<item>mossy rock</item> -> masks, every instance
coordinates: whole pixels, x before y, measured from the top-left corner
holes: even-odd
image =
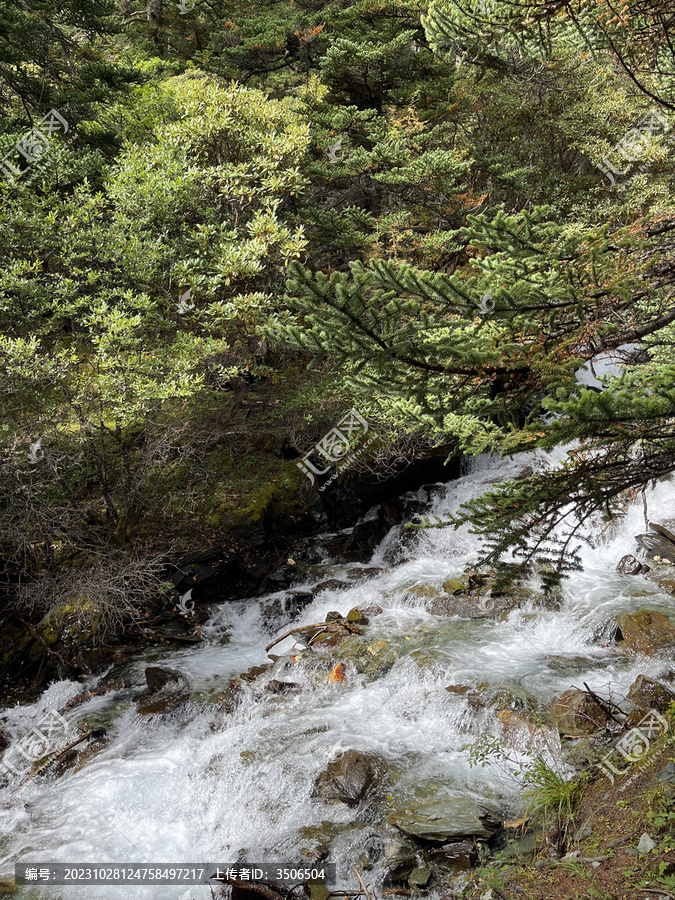
[[[438,590],[436,587],[429,585],[417,585],[408,589],[406,593],[416,598],[427,599],[432,599],[437,597],[440,595]]]
[[[672,648],[675,643],[675,624],[662,613],[654,610],[643,609],[633,613],[625,613],[617,617],[618,630],[617,635],[617,641],[628,648],[631,652],[652,655],[667,648]]]

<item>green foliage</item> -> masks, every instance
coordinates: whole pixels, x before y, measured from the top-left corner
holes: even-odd
[[[527,801],[526,816],[536,818],[542,818],[547,823],[553,821],[568,823],[573,820],[575,810],[581,798],[582,790],[579,781],[572,779],[566,779],[547,764],[542,757],[536,758],[528,775],[528,782],[529,786],[525,793],[525,797]]]
[[[307,134],[288,103],[267,100],[261,93],[234,86],[224,89],[197,73],[166,82],[161,89],[172,101],[156,107],[162,117],[154,126],[152,141],[128,143],[109,172],[105,192],[92,192],[85,182],[70,195],[11,190],[2,222],[3,269],[0,279],[2,394],[5,399],[8,508],[1,530],[9,545],[26,547],[35,539],[77,541],[77,517],[89,517],[101,534],[119,527],[126,531],[144,510],[152,480],[166,466],[184,457],[189,402],[243,371],[268,370],[260,344],[259,326],[276,311],[273,292],[283,281],[285,267],[304,247],[303,231],[283,225],[281,207],[303,188],[298,166]],[[45,462],[34,466],[27,458],[28,444],[40,438]],[[181,309],[177,299],[190,286],[192,294]],[[86,506],[79,508],[77,498],[88,484]]]

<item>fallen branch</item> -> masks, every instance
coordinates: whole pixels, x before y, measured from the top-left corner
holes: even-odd
[[[672,898],[675,898],[675,894],[663,888],[658,889],[652,888],[643,888],[638,889],[639,892],[643,892],[655,894]]]
[[[611,711],[611,706],[621,711],[617,706],[610,701],[606,701],[591,690],[587,683],[584,682],[583,684],[586,691],[595,702],[595,703],[601,707],[612,720],[618,724],[622,724]]]
[[[265,652],[269,651],[274,646],[286,638],[298,632],[315,628],[321,628],[323,629],[327,627],[325,622],[306,626],[300,626],[289,630],[279,637],[274,640],[265,647]]]
[[[352,866],[352,869],[355,874],[365,896],[367,900],[372,900],[371,896],[368,890],[363,881],[361,876],[356,867],[357,866]]]
[[[321,633],[326,631],[334,633],[361,633],[357,627],[343,621],[330,621],[295,627],[289,630],[264,647],[266,652],[286,638],[294,634],[302,632],[309,632],[318,628],[318,631],[309,638],[307,642],[307,647]]]
[[[83,734],[78,738],[66,746],[51,754],[33,771],[21,783],[21,786],[39,774],[50,765],[68,751],[89,738],[95,738],[103,736],[106,732],[103,728],[89,730]]]

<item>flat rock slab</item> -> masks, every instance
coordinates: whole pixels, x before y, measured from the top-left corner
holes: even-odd
[[[659,534],[646,534],[642,535],[637,535],[635,539],[639,546],[647,552],[650,558],[658,557],[669,561],[675,563],[675,544],[665,537]]]
[[[487,839],[502,825],[497,810],[472,800],[463,798],[457,798],[423,803],[392,812],[387,817],[387,821],[408,835],[430,841],[442,843],[472,837],[480,839]]]

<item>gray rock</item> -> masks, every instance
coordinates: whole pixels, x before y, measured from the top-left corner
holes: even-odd
[[[273,679],[264,687],[266,692],[279,694],[281,693],[296,692],[300,690],[300,685],[294,682],[289,682]]]
[[[653,559],[658,556],[671,562],[675,563],[675,544],[668,539],[658,534],[635,535],[635,539],[639,546],[646,551],[649,557]]]
[[[392,811],[387,817],[387,821],[408,835],[430,841],[442,843],[469,837],[487,839],[500,827],[501,823],[497,810],[479,802],[466,798],[446,799],[419,803],[403,809]]]
[[[428,868],[414,868],[408,878],[408,883],[410,887],[424,888],[428,883],[431,877],[431,870]]]
[[[648,833],[644,832],[638,842],[637,849],[639,853],[647,853],[656,847],[656,843],[652,840]]]
[[[664,768],[663,772],[660,775],[658,781],[664,784],[675,785],[675,762],[669,761]]]
[[[326,767],[325,771],[320,774],[315,783],[315,793],[326,800],[338,800],[352,807],[357,806],[366,795],[381,779],[385,769],[384,763],[376,756],[356,751],[352,749],[342,753]]]
[[[654,531],[661,535],[670,541],[675,545],[675,533],[664,526],[660,524],[656,523],[650,523],[649,528]]]
[[[148,687],[151,692],[157,692],[172,684],[176,685],[181,683],[183,679],[181,673],[171,669],[167,669],[155,666],[146,667],[145,674],[146,680]]]

